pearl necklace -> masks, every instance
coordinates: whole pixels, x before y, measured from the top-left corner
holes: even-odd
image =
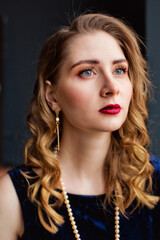
[[[76,240],[81,240],[81,238],[76,224],[75,219],[73,215],[73,213],[70,203],[67,192],[66,192],[65,188],[64,183],[61,178],[60,180],[62,189],[62,192],[64,197],[64,201],[68,212],[69,217],[69,221],[70,220],[74,235],[75,235]],[[120,226],[119,221],[120,223],[119,211],[119,207],[117,206],[115,206],[115,240],[120,240]]]

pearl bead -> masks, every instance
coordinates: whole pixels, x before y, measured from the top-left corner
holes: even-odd
[[[114,234],[116,235],[114,236],[119,238],[121,236],[118,234]]]
[[[119,223],[118,219],[117,221],[116,219],[115,224],[118,225]]]

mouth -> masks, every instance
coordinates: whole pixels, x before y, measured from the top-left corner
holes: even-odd
[[[98,111],[104,114],[108,114],[113,115],[118,114],[121,110],[121,106],[118,104],[110,104],[108,105]]]

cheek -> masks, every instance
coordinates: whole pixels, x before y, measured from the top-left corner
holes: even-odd
[[[72,87],[64,86],[59,88],[59,100],[62,110],[64,106],[65,107],[68,107],[76,109],[82,108],[84,107],[85,109],[85,106],[90,98],[91,98],[90,93],[91,95],[90,91],[87,91],[87,88],[76,87],[72,85]]]
[[[130,86],[129,90],[130,89],[129,94],[130,102],[133,94],[133,88],[131,82],[130,81]]]
[[[125,87],[125,91],[126,89],[125,93],[126,99],[126,103],[127,101],[129,106],[132,97],[133,91],[132,85],[130,81],[129,81],[127,85]]]

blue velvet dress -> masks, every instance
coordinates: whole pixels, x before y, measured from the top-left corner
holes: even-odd
[[[94,196],[68,194],[79,231],[82,240],[114,240],[114,208],[111,206],[107,206],[107,210],[104,211],[103,203],[104,195]],[[25,165],[15,168],[8,172],[11,178],[20,202],[24,220],[24,235],[18,239],[25,240],[73,240],[75,239],[68,216],[66,208],[64,204],[57,211],[64,216],[65,223],[61,226],[56,234],[52,234],[43,228],[38,218],[37,209],[36,204],[32,203],[27,197],[27,183],[23,176],[21,175],[20,170],[25,171],[30,171],[31,176],[36,176],[31,167],[29,167]],[[137,209],[130,215],[128,214],[128,218],[121,215],[120,218],[120,240],[160,240],[160,202],[151,210],[146,207]],[[154,167],[153,182],[153,190],[154,194],[160,196],[160,160],[153,157],[150,157]],[[127,210],[128,213],[133,209],[135,202]]]

